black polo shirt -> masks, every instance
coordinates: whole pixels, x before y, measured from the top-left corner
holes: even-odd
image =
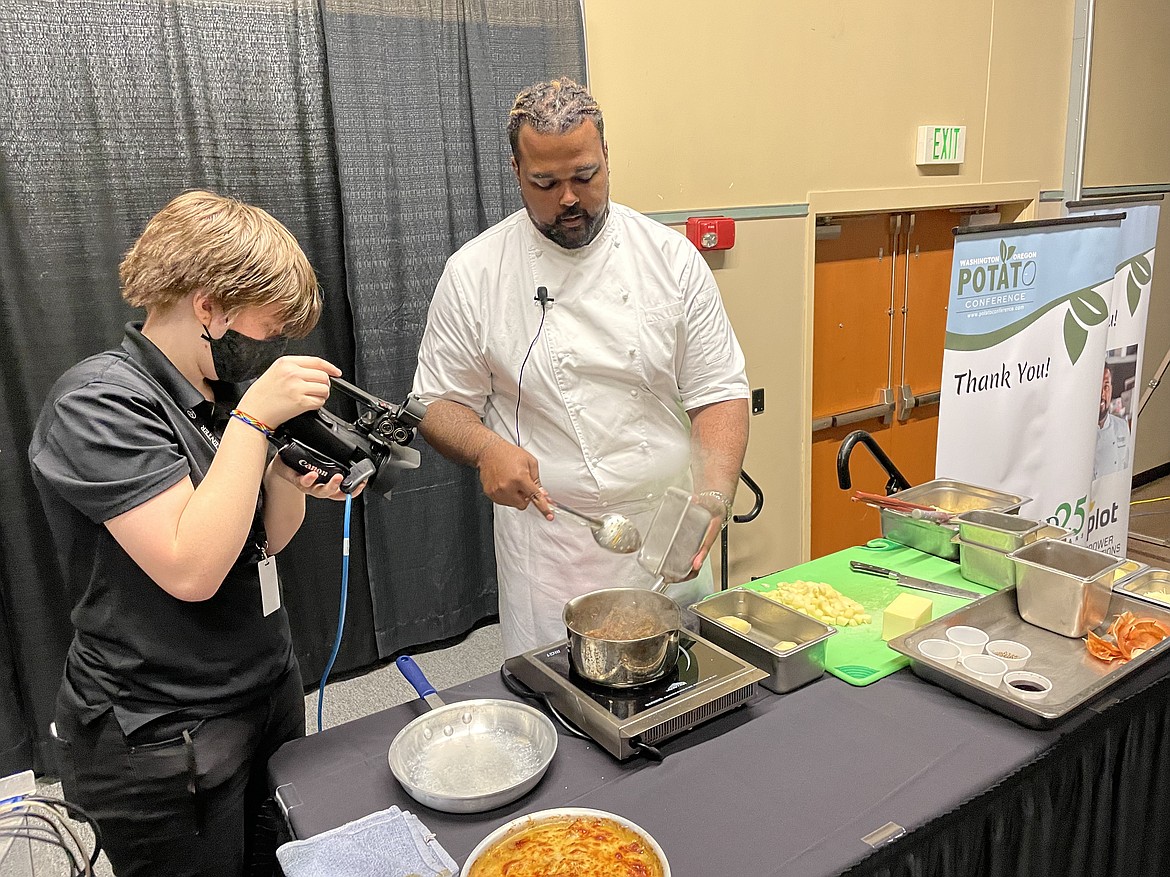
[[[261,493],[247,545],[215,596],[201,602],[184,602],[169,595],[128,556],[103,523],[144,503],[188,476],[197,488],[207,472],[231,410],[241,397],[242,385],[215,384],[216,403],[209,402],[141,332],[141,324],[129,324],[121,347],[86,359],[65,373],[52,389],[39,418],[29,452],[33,477],[46,513],[75,606],[71,617],[76,631],[68,655],[62,692],[87,721],[113,708],[125,734],[159,716],[180,710],[199,718],[226,712],[264,695],[295,662],[285,608],[263,616],[257,566],[264,539]]]

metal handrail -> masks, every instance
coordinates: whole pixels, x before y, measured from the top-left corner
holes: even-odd
[[[764,502],[764,495],[761,488],[745,471],[741,470],[740,479],[752,491],[754,498],[753,506],[745,515],[732,515],[731,522],[741,524],[753,521],[761,513]],[[723,527],[721,534],[721,571],[720,590],[726,590],[728,574],[728,527]]]

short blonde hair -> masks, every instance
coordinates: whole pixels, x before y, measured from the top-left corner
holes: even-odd
[[[564,134],[573,130],[586,119],[590,119],[597,128],[601,141],[605,143],[603,116],[600,107],[587,89],[567,77],[561,77],[557,79],[537,83],[518,93],[508,118],[507,131],[513,156],[519,160],[519,134],[522,127],[527,124],[540,134]]]
[[[180,194],[153,216],[118,268],[124,300],[132,306],[165,311],[193,292],[204,290],[230,317],[244,309],[278,304],[285,335],[296,338],[308,335],[320,317],[323,299],[314,271],[293,235],[278,221],[263,209],[207,191],[195,190]]]

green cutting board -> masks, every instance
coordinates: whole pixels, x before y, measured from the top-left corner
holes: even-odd
[[[740,587],[759,592],[774,591],[778,583],[799,581],[824,582],[861,604],[872,617],[871,623],[854,627],[836,627],[837,632],[826,641],[826,671],[855,686],[868,685],[909,664],[908,658],[890,649],[882,639],[883,611],[900,593],[908,592],[931,600],[935,606],[931,617],[937,618],[967,604],[969,600],[903,588],[890,579],[852,572],[849,561],[857,560],[888,568],[907,575],[970,590],[975,597],[990,594],[994,590],[962,579],[958,564],[882,539],[877,539],[864,546],[849,548],[756,580]]]

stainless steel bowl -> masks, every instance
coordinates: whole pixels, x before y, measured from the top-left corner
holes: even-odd
[[[557,749],[557,734],[550,720],[534,708],[522,703],[493,699],[480,699],[447,704],[416,718],[398,733],[388,749],[388,763],[393,775],[414,800],[439,811],[455,813],[477,813],[511,803],[530,791],[544,776]]]
[[[614,688],[632,687],[654,681],[672,670],[677,662],[681,612],[676,603],[663,594],[640,588],[609,588],[578,596],[567,603],[563,611],[563,620],[568,632],[570,661],[574,670],[586,680]]]

